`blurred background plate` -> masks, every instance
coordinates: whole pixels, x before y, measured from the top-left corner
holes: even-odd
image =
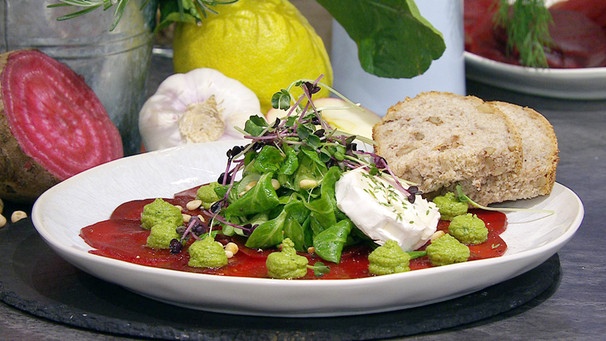
[[[518,66],[494,61],[465,51],[466,78],[485,84],[523,93],[548,97],[579,100],[606,100],[606,68],[560,69],[542,69]]]

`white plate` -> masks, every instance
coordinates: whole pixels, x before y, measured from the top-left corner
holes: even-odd
[[[148,267],[90,254],[90,248],[78,235],[82,227],[108,218],[115,207],[124,202],[135,199],[170,196],[174,193],[208,181],[214,181],[225,166],[225,153],[234,143],[219,142],[199,145],[189,145],[125,158],[99,166],[68,179],[45,192],[34,205],[32,215],[34,225],[44,240],[63,258],[84,271],[148,297],[180,306],[210,311],[251,315],[300,317],[352,315],[397,310],[438,302],[464,295],[503,281],[525,272],[539,265],[559,250],[574,234],[583,219],[583,206],[577,195],[557,183],[550,197],[517,202],[519,206],[554,210],[556,214],[549,216],[537,213],[508,213],[510,224],[503,236],[509,246],[508,252],[502,257],[378,277],[347,280],[282,280],[215,276]]]
[[[606,67],[570,69],[551,69],[523,67],[495,61],[469,52],[465,52],[465,59],[466,75],[469,79],[490,85],[519,92],[548,97],[575,100],[606,100]]]

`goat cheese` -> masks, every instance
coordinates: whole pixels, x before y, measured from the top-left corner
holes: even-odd
[[[349,217],[356,226],[364,233],[378,244],[382,245],[388,240],[395,240],[404,251],[414,250],[424,245],[436,230],[440,217],[439,210],[435,204],[417,195],[412,204],[405,195],[386,179],[368,174],[365,170],[359,168],[345,173],[336,183],[336,198],[338,208]]]

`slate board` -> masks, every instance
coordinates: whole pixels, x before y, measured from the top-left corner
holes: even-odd
[[[160,339],[259,340],[304,339],[357,340],[392,338],[432,332],[504,318],[545,301],[557,289],[560,279],[560,262],[557,254],[536,268],[515,278],[463,297],[426,306],[393,312],[346,317],[322,318],[273,318],[220,314],[177,307],[140,296],[121,287],[98,279],[79,270],[63,260],[48,247],[35,230],[28,218],[0,230],[0,300],[22,311],[62,324],[110,334]]]

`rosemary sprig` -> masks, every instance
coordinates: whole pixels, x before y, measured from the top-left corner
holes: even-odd
[[[517,0],[512,4],[507,0],[500,0],[498,9],[493,17],[495,25],[499,26],[505,29],[507,40],[507,53],[519,53],[520,63],[525,66],[534,67],[548,67],[545,51],[552,43],[549,31],[549,26],[553,21],[551,14],[545,5],[544,0]]]
[[[105,11],[116,5],[114,12],[114,21],[110,27],[110,31],[114,30],[120,21],[122,17],[129,0],[58,0],[59,2],[55,4],[47,5],[48,8],[64,7],[69,6],[83,8],[76,11],[57,18],[60,21],[67,20],[87,14],[101,8]],[[143,7],[149,3],[149,0],[145,0]]]
[[[192,23],[201,22],[203,18],[206,18],[208,12],[216,14],[217,12],[213,7],[219,5],[231,4],[239,0],[159,0],[158,4],[161,14],[159,29],[167,25],[171,22],[188,22]],[[87,14],[101,8],[105,11],[115,6],[114,13],[114,19],[109,31],[113,31],[120,21],[130,0],[56,0],[59,2],[47,6],[48,8],[67,7],[76,7],[80,9],[57,18],[60,21],[67,20]],[[141,4],[141,9],[150,4],[150,0],[146,0]]]

